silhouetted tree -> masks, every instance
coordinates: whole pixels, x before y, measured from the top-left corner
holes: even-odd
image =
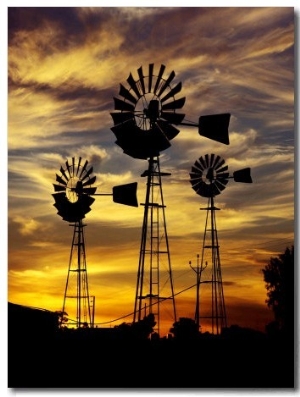
[[[56,311],[55,313],[57,314],[58,318],[58,322],[60,327],[64,327],[68,321],[68,314],[66,312],[60,311]]]
[[[156,324],[154,314],[150,313],[150,314],[146,316],[141,320],[132,324],[131,326],[134,334],[136,338],[141,339],[147,339],[153,333],[153,329]]]
[[[276,257],[271,257],[268,264],[262,269],[264,280],[266,284],[267,294],[268,299],[266,301],[267,305],[272,309],[275,318],[275,322],[269,325],[266,330],[273,330],[277,328],[280,331],[289,332],[293,332],[294,320],[294,246],[291,246],[291,248],[287,247],[284,253],[279,255]]]
[[[170,330],[170,331],[174,336],[175,338],[183,340],[184,339],[192,339],[198,336],[199,334],[197,325],[194,320],[194,319],[182,317],[180,319],[173,324],[173,326]]]
[[[131,324],[125,323],[123,323],[115,327],[119,329],[120,334],[123,338],[139,340],[145,340],[149,338],[150,334],[154,333],[153,332],[153,329],[156,324],[154,314],[150,314],[146,316],[141,321],[135,322]]]

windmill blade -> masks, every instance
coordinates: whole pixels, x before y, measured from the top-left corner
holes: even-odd
[[[201,175],[202,173],[202,171],[206,168],[202,163],[200,159],[199,157],[199,159],[195,161],[194,166],[200,170],[201,170]]]
[[[225,114],[208,115],[204,116],[200,116],[199,121],[199,133],[200,135],[227,145],[229,145],[229,139],[228,130],[230,118],[230,113],[223,113]]]
[[[137,196],[136,197],[137,188],[137,184],[135,181],[134,183],[124,184],[126,185],[121,185],[113,187],[113,200],[115,203],[119,203],[125,205],[131,206],[138,207]]]
[[[200,186],[202,186],[204,182],[201,180],[197,181],[191,180],[190,181],[191,184],[193,189],[197,192],[199,191]]]
[[[210,157],[210,160],[209,167],[213,168],[213,166],[215,158],[215,154],[212,153]]]
[[[198,194],[204,197],[211,197],[211,190],[210,185],[209,185],[202,181],[202,182],[199,183],[198,186],[193,187],[197,194]]]
[[[133,119],[128,119],[127,121],[121,124],[116,125],[113,127],[111,129],[119,141],[120,142],[126,141],[127,140],[131,140],[132,136],[133,135],[136,128],[136,126]],[[131,133],[132,131],[132,135]]]
[[[96,199],[88,195],[84,195],[83,197],[85,200],[88,206],[91,206],[95,200]]]
[[[215,184],[215,185],[219,191],[219,193],[224,190],[226,186],[222,184],[219,180],[216,180],[214,184]]]
[[[164,102],[168,99],[175,96],[175,95],[181,91],[182,87],[182,83],[180,82],[172,89],[171,90],[171,91],[162,98],[161,99],[160,101],[163,103]]]
[[[160,117],[164,119],[169,123],[177,125],[181,123],[185,116],[185,114],[175,113],[165,112],[161,112],[161,113]]]
[[[156,94],[157,90],[162,79],[162,75],[163,75],[165,69],[165,65],[162,64],[160,67],[159,73],[157,79],[154,89],[154,93]]]
[[[142,96],[141,95],[136,85],[136,83],[134,79],[133,78],[132,74],[130,73],[129,77],[128,77],[127,81],[130,86],[135,93],[138,99]]]
[[[130,91],[121,84],[120,85],[119,95],[123,97],[134,104],[138,103],[137,102],[137,100],[130,92]]]
[[[169,137],[172,133],[171,128],[174,128],[174,133],[176,133],[175,131],[175,127],[167,125],[168,126],[161,126],[161,123],[157,122],[158,123],[155,123],[152,129],[151,138],[151,146],[155,151],[155,149],[159,151],[159,152],[164,150],[171,146],[170,142],[169,141]]]
[[[235,182],[250,183],[252,183],[251,173],[251,169],[249,168],[246,168],[233,172],[233,177]]]
[[[145,89],[144,78],[142,66],[136,71],[138,71],[139,79],[141,80],[139,80],[141,88],[143,94],[145,94]]]
[[[123,101],[119,99],[114,97],[115,110],[128,111],[129,111],[133,112],[135,108],[134,105],[131,104]]]
[[[74,176],[75,172],[75,159],[76,158],[72,157],[72,178]]]
[[[138,128],[134,129],[130,135],[130,139],[119,139],[115,142],[123,149],[124,153],[134,158],[142,159],[146,159],[150,157],[155,157],[159,155],[159,148],[163,150],[171,145],[166,138],[156,126],[151,132],[151,134],[142,134]]]
[[[170,124],[162,120],[158,120],[156,124],[160,128],[163,133],[167,138],[169,141],[173,139],[176,135],[177,136],[180,131],[177,128]],[[163,149],[159,149],[160,152]],[[171,146],[170,144],[168,147]]]
[[[203,181],[202,180],[201,176],[198,175],[200,174],[195,174],[191,173],[189,174],[190,176],[190,182],[193,186],[194,185],[198,183]]]
[[[172,71],[168,78],[161,87],[157,95],[159,98],[165,90],[170,84],[172,80],[173,80],[175,76],[175,72],[173,71]]]
[[[89,176],[93,171],[93,166],[92,166],[81,179],[81,181],[84,181],[85,179],[89,177]]]
[[[72,176],[70,170],[70,166],[68,162],[68,159],[65,164],[66,164],[66,166],[68,173],[71,179]]]
[[[207,168],[207,164],[202,156],[199,158],[199,161],[201,164],[203,168],[203,170]]]
[[[223,167],[216,171],[217,175],[221,174],[219,173],[223,173],[223,172],[228,170],[228,166],[227,165]]]
[[[208,184],[204,182],[202,182],[197,186],[193,187],[197,194],[198,194],[203,197],[212,197],[216,195],[220,194],[220,192],[218,188],[216,187],[214,183]]]
[[[220,191],[214,182],[213,184],[207,186],[211,187],[210,188],[210,197],[213,196],[219,195],[221,193],[221,189]]]
[[[55,202],[54,206],[58,209],[60,209],[63,204],[68,202],[66,196],[66,194],[64,193],[58,193],[56,194],[52,194],[53,198],[54,198]]]
[[[205,154],[205,159],[206,167],[209,168],[210,164],[210,158],[208,154]]]
[[[77,176],[79,171],[82,158],[80,156],[79,159],[77,169],[76,176]]]
[[[83,188],[85,186],[94,184],[96,180],[96,176],[93,176],[93,177],[87,180],[87,181],[82,184]]]
[[[152,134],[148,134],[142,133],[140,129],[136,125],[133,120],[128,120],[126,123],[120,124],[111,128],[117,139],[115,143],[123,149],[124,153],[135,158],[146,159],[151,156],[154,150],[152,146],[153,144],[151,137]],[[154,151],[157,152],[157,150]]]
[[[217,170],[225,164],[225,160],[223,159],[219,156],[218,155],[219,159],[217,161],[216,159],[216,164],[214,168],[215,168],[216,172],[217,172],[219,171]]]
[[[195,163],[193,167],[192,165],[191,172],[191,173],[196,175],[200,178],[202,178],[203,173],[202,170],[198,169],[200,168],[195,167],[196,164]]]
[[[211,166],[214,170],[216,170],[218,162],[220,161],[221,157],[219,155],[215,156],[215,155],[212,155],[216,157],[214,157],[214,161],[212,161]]]
[[[217,187],[221,190],[224,190],[228,182],[228,179],[224,178],[219,178],[215,180],[215,183]]]
[[[190,174],[190,182],[192,186],[193,187],[198,184],[203,182],[202,179],[197,176],[198,177],[192,177],[194,176]]]
[[[148,84],[148,92],[151,92],[152,86],[153,74],[154,64],[152,63],[153,64],[149,64],[149,69]]]
[[[67,186],[67,184],[60,176],[56,174],[56,181],[66,186]]]
[[[64,186],[53,184],[55,192],[61,192],[66,190],[66,187]]]
[[[82,168],[81,172],[79,176],[79,178],[81,178],[83,174],[86,170],[86,169],[88,162],[87,160],[86,160]]]
[[[69,179],[64,170],[61,165],[60,170],[60,171],[68,183]]]
[[[162,110],[173,110],[182,108],[184,106],[185,100],[186,98],[184,97],[179,99],[178,99],[169,103],[162,105]]]
[[[134,119],[134,113],[130,112],[122,112],[120,113],[110,113],[113,119],[115,125],[123,123],[131,119]]]

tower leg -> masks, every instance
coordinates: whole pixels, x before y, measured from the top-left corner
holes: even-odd
[[[74,325],[78,328],[88,326],[92,326],[93,319],[92,321],[88,283],[88,279],[86,263],[84,232],[84,226],[81,220],[72,225],[74,229],[69,262],[67,279],[65,289],[62,312],[67,314],[70,319],[73,319],[72,322],[69,320],[68,326]]]
[[[159,156],[156,158],[150,158],[148,169],[141,175],[147,177],[146,196],[144,206],[144,213],[138,269],[133,322],[141,320],[145,315],[152,314],[155,316],[156,326],[153,331],[159,334],[161,323],[161,308],[166,306],[171,303],[171,309],[172,323],[176,322],[176,312],[173,279],[167,230],[165,212],[165,208],[162,189],[162,177],[170,174],[160,172]]]

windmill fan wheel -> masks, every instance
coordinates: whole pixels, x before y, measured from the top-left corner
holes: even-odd
[[[138,80],[134,79],[131,73],[127,79],[128,88],[120,84],[119,96],[123,98],[121,99],[114,97],[115,112],[111,113],[111,115],[115,126],[111,128],[117,139],[115,143],[123,149],[124,153],[134,158],[146,159],[151,157],[158,156],[160,152],[171,146],[170,141],[180,132],[174,125],[179,125],[186,115],[182,113],[176,113],[177,110],[182,108],[185,102],[185,97],[175,99],[175,95],[181,91],[182,85],[180,82],[172,88],[171,83],[176,75],[173,70],[167,78],[163,77],[165,70],[165,65],[161,65],[157,74],[154,73],[154,64],[150,64],[147,73],[144,73],[142,66],[137,70]]]
[[[225,188],[229,180],[229,174],[227,165],[225,165],[225,160],[218,155],[212,154],[207,154],[199,158],[194,164],[191,169],[190,176],[190,182],[193,188],[198,195],[205,197],[212,197],[217,195],[221,193]]]
[[[82,159],[80,156],[78,161],[73,157],[70,163],[66,161],[65,166],[60,168],[60,175],[56,174],[56,181],[59,184],[53,184],[55,193],[52,195],[55,201],[54,205],[58,211],[57,213],[66,221],[71,222],[77,222],[83,219],[87,213],[91,211],[90,207],[95,200],[91,195],[95,194],[97,188],[92,186],[96,180],[96,176],[91,176],[93,171],[93,167],[88,168],[88,163],[87,159],[82,165]]]

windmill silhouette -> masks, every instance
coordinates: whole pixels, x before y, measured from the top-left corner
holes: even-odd
[[[113,187],[113,193],[96,193],[97,187],[94,186],[96,180],[96,176],[92,176],[93,170],[93,166],[89,167],[87,159],[83,164],[81,156],[77,161],[73,156],[71,161],[66,161],[64,166],[60,166],[60,175],[56,174],[56,184],[53,184],[55,193],[52,195],[55,201],[54,206],[58,211],[57,214],[61,216],[63,220],[70,223],[73,228],[73,232],[66,284],[64,293],[61,322],[66,320],[64,313],[68,311],[67,315],[77,317],[73,324],[77,328],[88,326],[92,328],[94,324],[95,304],[95,297],[90,295],[89,290],[85,243],[84,229],[86,225],[83,222],[85,215],[91,211],[91,206],[96,199],[91,196],[112,195],[114,202],[131,206],[138,206],[136,195],[137,183],[126,184]]]
[[[181,125],[198,127],[200,135],[229,145],[228,132],[230,114],[201,116],[198,123],[192,123],[184,122],[185,114],[177,112],[185,105],[185,97],[177,98],[182,88],[181,81],[172,87],[175,76],[174,70],[165,78],[165,65],[161,65],[156,73],[154,64],[150,63],[146,73],[141,66],[137,71],[137,79],[130,73],[127,79],[128,89],[120,83],[119,98],[114,97],[115,112],[111,113],[114,125],[111,129],[117,138],[115,142],[122,149],[124,153],[134,158],[148,161],[148,168],[140,175],[147,178],[143,221],[135,298],[133,322],[141,320],[147,314],[154,314],[156,319],[156,328],[153,330],[159,334],[161,305],[171,302],[172,322],[176,322],[176,307],[169,245],[166,222],[165,209],[162,186],[162,177],[171,175],[170,173],[162,172],[160,168],[160,153],[171,146],[171,140],[175,138],[180,131],[176,126]]]
[[[195,320],[199,330],[201,326],[200,320],[205,318],[211,320],[211,329],[212,333],[219,334],[224,327],[227,327],[227,319],[223,287],[221,266],[219,244],[216,219],[216,211],[220,209],[215,206],[215,196],[219,195],[225,188],[231,177],[235,182],[252,183],[251,172],[251,168],[246,168],[233,172],[232,176],[229,174],[228,167],[220,156],[213,154],[207,154],[198,159],[191,168],[190,177],[190,182],[193,188],[198,195],[208,198],[208,204],[206,208],[199,208],[206,211],[206,217],[201,259],[197,263],[197,267],[192,269],[196,272],[197,282],[197,296],[196,301]],[[210,311],[207,315],[201,314],[200,310],[201,302],[201,290],[205,284],[209,284],[211,290]],[[204,260],[208,257],[208,261]]]

